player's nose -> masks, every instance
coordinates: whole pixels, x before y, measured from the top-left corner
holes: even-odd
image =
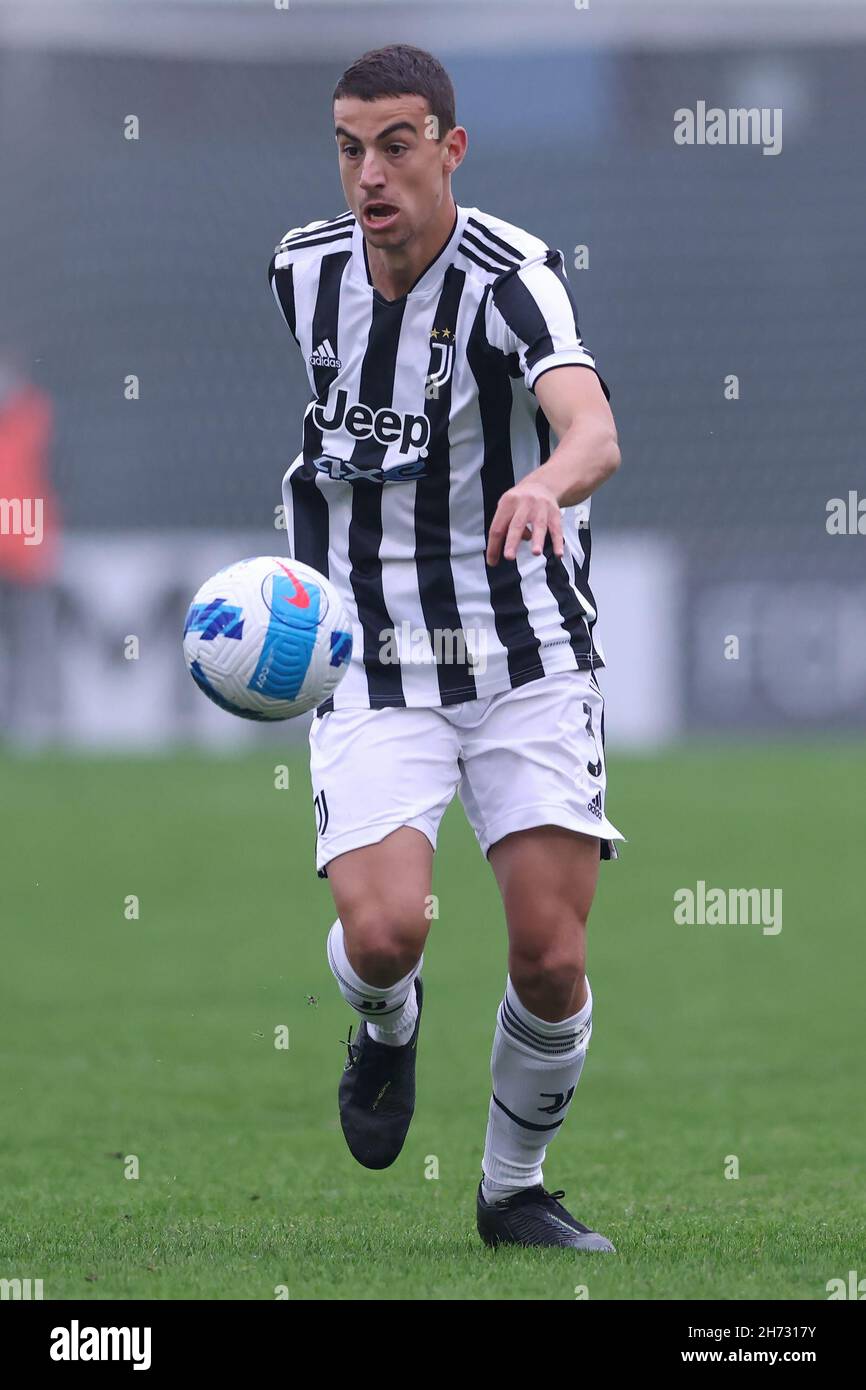
[[[368,154],[364,161],[359,178],[359,183],[362,188],[380,191],[384,183],[384,174],[383,167],[377,155],[373,154]]]

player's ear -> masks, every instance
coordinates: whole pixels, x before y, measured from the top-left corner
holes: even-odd
[[[443,145],[445,152],[445,159],[444,168],[447,173],[453,173],[463,161],[468,147],[468,136],[466,130],[461,126],[456,126],[446,135]]]

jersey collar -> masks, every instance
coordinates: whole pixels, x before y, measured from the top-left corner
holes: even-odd
[[[406,293],[395,300],[386,300],[373,285],[369,271],[366,243],[360,223],[356,220],[353,227],[352,244],[352,257],[355,277],[368,291],[375,300],[382,304],[402,304],[410,297],[415,298],[431,292],[440,284],[448,267],[452,263],[463,234],[470,210],[456,205],[456,215],[451,234],[439,251]]]

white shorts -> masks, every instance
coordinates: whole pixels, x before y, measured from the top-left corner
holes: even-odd
[[[444,707],[388,707],[377,709],[338,709],[315,717],[310,730],[311,776],[317,825],[316,866],[320,877],[327,877],[325,865],[339,854],[379,841],[402,825],[422,830],[435,850],[439,823],[456,790],[485,856],[491,845],[509,833],[550,823],[600,838],[602,859],[618,858],[613,841],[625,839],[605,816],[606,769],[604,761],[603,700],[594,672],[576,670],[551,674],[488,697]]]

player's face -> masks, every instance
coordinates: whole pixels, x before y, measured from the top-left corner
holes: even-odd
[[[423,97],[410,95],[367,102],[355,97],[339,98],[333,106],[342,185],[348,205],[356,217],[368,242],[374,247],[393,249],[404,245],[426,225],[449,196],[448,175],[456,165],[448,141],[431,138],[426,133],[435,122]]]

